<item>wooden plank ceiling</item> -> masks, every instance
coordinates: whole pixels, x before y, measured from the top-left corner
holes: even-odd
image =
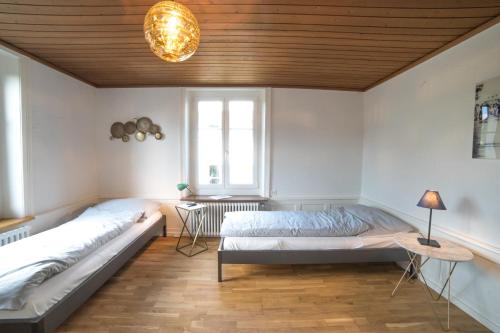
[[[164,62],[151,53],[143,36],[142,26],[145,13],[157,0],[0,0],[0,38],[3,44],[20,50],[98,87],[121,86],[277,86],[364,90],[455,43],[496,22],[500,13],[500,0],[308,0],[179,0],[191,9],[199,21],[202,34],[201,44],[196,54],[184,63],[171,64]]]

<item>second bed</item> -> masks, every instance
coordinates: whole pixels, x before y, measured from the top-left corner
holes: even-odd
[[[379,209],[361,205],[353,205],[337,208],[331,212],[294,214],[290,212],[260,212],[226,215],[225,221],[221,231],[221,241],[218,252],[218,281],[222,282],[222,264],[317,264],[371,262],[395,262],[407,260],[407,253],[393,242],[394,236],[398,233],[414,232],[414,228],[403,221]],[[276,219],[282,219],[285,215],[286,223],[279,226],[272,225]],[[327,217],[334,212],[335,221],[331,222]],[[266,221],[271,223],[270,230],[264,230]],[[304,219],[304,223],[296,221]]]

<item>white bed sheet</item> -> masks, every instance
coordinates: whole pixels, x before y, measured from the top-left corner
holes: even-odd
[[[14,311],[4,310],[0,310],[0,319],[14,319],[35,318],[46,312],[46,311],[83,282],[88,277],[104,265],[156,221],[161,218],[161,212],[156,212],[142,222],[136,223],[123,233],[98,249],[76,264],[59,274],[53,277],[34,289],[28,297],[27,302],[23,309]]]
[[[372,236],[332,237],[228,237],[224,238],[224,250],[321,250],[344,249],[377,248],[393,248],[398,247],[393,240],[395,234],[386,234],[384,235]]]

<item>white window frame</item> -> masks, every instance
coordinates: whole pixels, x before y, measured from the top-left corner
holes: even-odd
[[[215,195],[219,194],[234,195],[254,195],[269,196],[269,178],[270,168],[269,163],[270,135],[269,131],[270,113],[269,103],[270,89],[240,88],[187,88],[183,90],[184,99],[183,135],[182,146],[183,156],[181,168],[182,172],[181,181],[188,182],[197,195]],[[223,164],[221,172],[223,179],[222,184],[212,185],[199,185],[197,178],[198,173],[197,166],[197,105],[199,100],[218,100],[223,102]],[[228,159],[229,113],[228,108],[230,100],[253,100],[255,104],[254,123],[254,183],[249,185],[229,185],[229,167]]]
[[[20,144],[22,159],[18,163],[20,168],[22,168],[21,184],[18,185],[21,187],[22,197],[21,202],[19,202],[14,212],[7,213],[9,217],[19,218],[24,216],[33,214],[32,200],[31,145],[31,113],[29,97],[29,63],[31,60],[0,45],[0,51],[5,56],[9,56],[17,59],[18,64],[19,86],[20,91],[19,102],[21,140]],[[0,212],[0,220],[1,218],[4,212]]]

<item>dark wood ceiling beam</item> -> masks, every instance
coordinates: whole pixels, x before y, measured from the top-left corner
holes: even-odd
[[[355,26],[344,26],[295,24],[267,24],[261,23],[257,24],[253,23],[208,23],[201,25],[202,36],[206,33],[213,31],[247,31],[250,33],[261,31],[267,32],[272,31],[291,32],[295,31],[302,32],[314,32],[361,33],[372,34],[395,35],[429,35],[458,36],[464,34],[470,30],[466,28],[432,28],[426,27],[422,28],[394,27],[377,27]],[[79,25],[73,25],[55,24],[51,25],[37,24],[0,23],[0,31],[17,30],[34,31],[69,31],[82,32],[86,31],[109,32],[115,32],[130,31],[142,33],[142,26],[130,24],[114,25],[107,24],[103,25],[87,25],[83,24]]]
[[[126,66],[124,67],[112,67],[104,69],[96,67],[78,68],[79,72],[86,73],[119,73],[126,74],[129,72],[140,73],[156,73],[160,75],[171,73],[174,77],[202,72],[224,72],[237,74],[246,72],[250,73],[269,72],[278,75],[289,72],[292,73],[303,73],[304,77],[309,75],[314,76],[321,75],[325,76],[338,74],[347,75],[366,77],[370,76],[379,76],[381,71],[373,70],[373,71],[348,68],[342,69],[341,67],[333,69],[329,69],[327,68],[322,71],[316,68],[298,67],[294,67],[292,68],[289,66],[285,68],[275,67],[263,67],[241,66],[201,66],[184,69],[180,69],[148,67],[140,67]],[[390,73],[389,69],[382,71],[383,72]]]
[[[418,53],[423,52],[424,54],[433,50],[432,48],[393,47],[373,45],[323,45],[301,44],[281,44],[280,48],[288,50],[290,52],[299,52],[302,50],[315,50],[319,51],[330,50],[340,50],[382,52],[414,52]],[[272,50],[277,50],[277,47],[267,43],[219,43],[216,42],[200,44],[199,51],[210,50],[228,50],[229,53],[232,50],[240,50],[245,49],[250,50],[258,48]],[[71,48],[75,50],[82,49],[144,49],[145,45],[141,43],[109,44],[101,44],[97,45],[88,43],[90,44],[72,44]],[[19,42],[15,44],[22,48],[34,48],[59,49],[68,48],[67,44],[62,43],[58,44],[54,43],[50,44],[37,42],[39,43],[29,42]],[[10,38],[5,40],[9,42]]]
[[[399,34],[391,35],[383,34],[322,32],[300,31],[252,31],[234,30],[225,32],[224,30],[212,30],[214,31],[204,32],[202,39],[229,38],[303,38],[321,40],[339,39],[354,40],[388,41],[419,42],[447,42],[456,38],[456,36],[440,35],[409,35]],[[19,38],[92,38],[98,39],[101,38],[144,38],[144,31],[107,31],[103,32],[89,31],[41,31],[13,30],[3,29],[0,34],[4,38],[14,37]]]
[[[125,60],[118,62],[112,59],[108,60],[91,59],[91,58],[80,60],[66,59],[57,62],[63,66],[71,65],[82,68],[91,67],[98,68],[104,66],[107,68],[120,67],[136,67],[176,69],[182,70],[194,67],[207,66],[223,66],[227,65],[229,67],[233,65],[240,66],[244,65],[253,66],[264,66],[268,65],[313,68],[339,68],[337,67],[350,68],[393,69],[401,67],[401,64],[406,64],[409,62],[379,62],[375,61],[367,63],[368,62],[341,59],[322,62],[307,61],[307,59],[300,61],[293,59],[289,59],[278,61],[272,59],[246,60],[230,59],[222,57],[211,61],[205,59],[179,64],[179,65],[163,63],[155,61],[145,61]]]
[[[388,40],[352,39],[317,38],[295,37],[278,37],[256,36],[251,37],[243,36],[205,36],[202,41],[200,47],[208,46],[213,43],[223,43],[232,44],[237,43],[241,44],[262,45],[266,44],[278,48],[282,45],[299,45],[332,46],[364,46],[369,47],[373,46],[403,48],[430,49],[434,49],[444,45],[444,42],[434,41],[410,41]],[[20,44],[33,43],[59,45],[77,45],[84,44],[99,45],[103,44],[110,45],[114,44],[147,45],[143,36],[139,37],[107,37],[91,38],[87,37],[73,38],[69,37],[65,38],[61,37],[16,37],[2,36],[3,39],[13,44]]]
[[[137,83],[141,81],[144,82],[144,79],[154,81],[169,83],[181,82],[188,82],[202,84],[210,82],[217,82],[222,84],[226,81],[229,85],[236,82],[241,83],[248,83],[249,79],[253,80],[252,84],[261,80],[263,82],[267,81],[277,83],[282,82],[293,83],[297,83],[293,76],[260,74],[254,75],[242,75],[237,78],[230,75],[222,75],[219,77],[215,77],[212,75],[202,75],[203,83],[200,83],[199,76],[186,76],[181,79],[177,78],[174,80],[166,79],[150,73],[137,73],[133,77],[130,75],[118,75],[115,77],[111,77],[108,75],[103,75],[96,77],[96,81],[100,83],[113,81],[118,83],[121,82],[133,82]],[[354,78],[348,79],[344,76],[338,76],[326,78],[316,77],[308,77],[308,84],[311,83],[327,84],[331,82],[341,83],[344,85],[362,84],[366,85],[374,81],[366,78]]]
[[[107,68],[120,68],[125,69],[129,67],[140,68],[151,68],[171,70],[189,70],[190,68],[205,67],[226,67],[230,68],[233,66],[239,67],[244,66],[255,68],[260,67],[273,67],[278,68],[285,67],[308,68],[312,69],[316,68],[323,69],[339,69],[343,68],[348,69],[361,69],[365,71],[374,71],[378,72],[382,70],[393,70],[401,67],[401,64],[389,64],[385,63],[381,64],[373,63],[372,65],[355,63],[346,61],[342,61],[329,63],[323,63],[287,61],[280,62],[272,61],[237,61],[197,62],[192,62],[188,64],[182,64],[182,66],[167,65],[167,64],[158,66],[158,64],[141,62],[123,62],[109,61],[105,62],[101,61],[85,61],[87,62],[67,60],[57,62],[63,66],[70,66],[75,69],[82,68],[101,68],[104,66]]]
[[[500,5],[488,7],[458,8],[405,8],[363,7],[317,6],[262,4],[258,5],[250,4],[235,4],[214,4],[210,5],[190,4],[189,8],[195,15],[218,14],[277,14],[337,16],[416,18],[428,18],[485,17],[491,17],[493,12],[500,12]],[[130,16],[137,15],[144,16],[150,7],[149,5],[127,6],[89,6],[81,7],[58,5],[58,6],[15,4],[4,4],[1,8],[2,12],[10,14],[39,15],[90,16],[110,16],[125,15]]]
[[[198,17],[199,24],[210,23],[235,23],[294,24],[346,26],[389,27],[432,28],[473,28],[487,21],[490,18],[478,17],[429,18],[403,18],[381,17],[337,16],[316,15],[312,16],[302,15],[280,14],[235,14],[231,15],[223,14],[206,14]],[[60,25],[105,24],[134,24],[139,25],[143,24],[144,19],[144,15],[118,15],[114,16],[108,15],[86,16],[42,15],[7,14],[0,12],[0,23],[43,24],[47,25],[56,24]]]
[[[357,0],[336,0],[333,4],[331,0],[309,0],[306,2],[302,0],[179,0],[179,2],[189,6],[194,5],[239,5],[243,4],[258,5],[295,5],[307,7],[314,6],[330,6],[334,5],[338,7],[367,7],[368,3],[370,7],[381,8],[462,8],[467,8],[490,7],[500,6],[500,0],[438,0],[379,0],[375,1]],[[98,6],[123,6],[123,0],[74,0],[70,1],[64,0],[0,0],[0,4],[21,4],[34,5],[57,6],[93,7]],[[158,0],[126,0],[127,7],[142,6],[150,6],[158,2]]]
[[[353,51],[335,52],[319,52],[315,50],[302,50],[291,53],[284,51],[274,51],[265,49],[252,52],[247,52],[244,50],[222,51],[212,50],[198,51],[195,57],[190,58],[186,63],[205,61],[208,63],[221,59],[248,61],[254,61],[270,59],[279,62],[287,59],[291,59],[299,61],[324,63],[328,63],[332,61],[349,59],[350,60],[375,61],[385,61],[393,63],[408,63],[426,54],[424,53],[401,53],[393,54],[385,52]],[[98,50],[86,49],[73,50],[45,49],[33,49],[42,57],[49,59],[65,61],[65,60],[80,59],[84,60],[89,58],[107,60],[119,57],[125,61],[132,59],[141,59],[144,61],[160,61],[150,52],[134,51],[123,49]],[[163,64],[167,66],[172,64]]]

